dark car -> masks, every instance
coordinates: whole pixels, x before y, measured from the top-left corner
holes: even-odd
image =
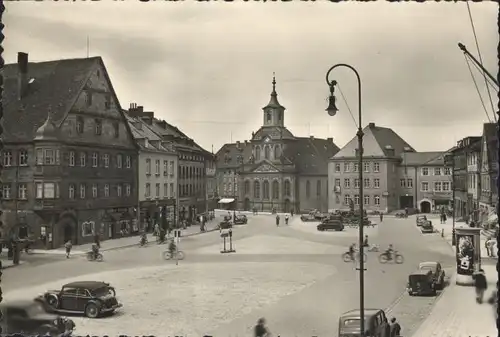
[[[218,228],[219,230],[228,229],[232,228],[232,223],[229,221],[223,221],[219,223],[219,227]]]
[[[417,215],[416,220],[416,224],[417,226],[421,226],[423,223],[427,221],[427,219],[426,215]]]
[[[428,221],[423,222],[420,227],[421,233],[434,233],[434,228],[431,221],[427,220]]]
[[[344,225],[340,221],[336,220],[330,220],[326,219],[328,220],[324,220],[318,225],[317,226],[317,230],[320,231],[325,231],[330,230],[341,231],[344,229]]]
[[[30,335],[58,336],[66,332],[66,319],[52,313],[48,313],[45,309],[43,305],[36,301],[30,300],[19,301],[5,302],[0,305],[0,309],[3,314],[3,318],[0,324],[2,328],[2,334],[12,334],[19,333],[27,336]],[[72,331],[69,331],[64,335],[69,336]]]
[[[246,215],[242,214],[244,215],[236,215],[234,221],[235,226],[237,224],[247,224],[248,220]]]
[[[365,331],[364,336],[390,337],[390,327],[384,310],[380,309],[365,309],[364,312],[364,329]],[[352,310],[342,314],[339,319],[338,332],[338,337],[351,336],[361,336],[361,316],[359,310]]]
[[[115,289],[109,285],[109,283],[94,281],[81,281],[66,284],[59,290],[49,291],[35,299],[44,303],[47,311],[58,313],[73,313],[83,314],[90,318],[96,318],[104,314],[112,313],[123,305],[117,302]]]
[[[408,278],[407,289],[409,296],[416,296],[427,295],[436,296],[436,290],[431,270],[426,269],[420,269],[410,274]]]
[[[433,280],[436,290],[440,290],[444,288],[445,280],[445,273],[440,263],[438,262],[432,262],[428,261],[430,262],[423,262],[419,264],[419,270],[430,270],[432,273]]]

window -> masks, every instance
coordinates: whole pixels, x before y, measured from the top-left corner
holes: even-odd
[[[147,158],[149,159],[146,159],[146,175],[150,175],[151,173],[151,159]]]
[[[69,154],[69,166],[73,167],[74,165],[75,167],[75,153],[74,151],[70,151]]]
[[[364,188],[370,188],[370,179],[368,178],[364,178],[363,180],[363,184]]]
[[[126,168],[131,168],[131,158],[130,156],[126,156],[126,161],[125,165],[126,163]]]
[[[357,178],[355,179],[354,180],[354,188],[359,188],[360,184],[360,180]]]
[[[150,183],[146,183],[145,188],[145,196],[146,198],[150,198],[151,194],[151,188]]]
[[[81,199],[85,199],[86,195],[86,185],[84,184],[80,184],[80,197]]]
[[[125,184],[125,192],[126,196],[130,196],[131,194],[131,185],[129,184]]]
[[[169,168],[170,175],[171,177],[174,176],[175,172],[173,171],[175,170],[174,165],[174,161],[170,161]]]
[[[158,177],[160,174],[160,160],[155,160],[155,173]]]
[[[442,190],[444,191],[448,191],[452,190],[450,188],[450,182],[443,182],[442,186]]]
[[[96,119],[95,122],[95,134],[97,135],[101,135],[102,133],[102,121],[98,119]]]
[[[380,188],[380,179],[376,178],[374,180],[374,188]]]
[[[261,151],[259,146],[258,146],[256,147],[255,148],[255,156],[256,160],[260,160]]]
[[[272,188],[272,198],[275,199],[279,199],[279,185],[278,181],[273,181]]]
[[[447,167],[445,167],[444,170],[444,174],[447,175],[451,175],[451,168]]]
[[[345,180],[344,178],[344,187],[346,188],[350,188],[350,179],[346,178]]]
[[[36,165],[43,165],[43,149],[36,149]]]
[[[272,118],[271,112],[267,112],[266,116],[267,120],[267,122],[271,122]]]
[[[156,198],[159,198],[160,196],[160,183],[156,183],[155,188],[155,194]]]
[[[90,236],[94,234],[95,227],[95,223],[92,221],[82,222],[82,236]]]
[[[379,173],[380,171],[380,164],[378,162],[374,162],[376,163],[373,163],[373,170],[375,173]]]
[[[344,172],[350,172],[350,163],[344,163]]]
[[[11,186],[9,185],[3,185],[2,190],[3,195],[2,196],[3,199],[10,199],[11,197]]]
[[[175,195],[174,188],[174,184],[172,183],[170,183],[170,197],[174,198],[176,197]]]
[[[163,170],[164,170],[163,174],[164,176],[168,176],[168,162],[169,161],[165,160],[163,162]]]
[[[265,160],[266,159],[268,159],[269,161],[270,157],[270,150],[269,146],[265,146],[264,149]]]
[[[227,187],[228,185],[227,189],[228,187],[228,192],[231,193],[232,191],[232,183],[228,183]]]
[[[116,121],[114,124],[113,122],[113,126],[114,136],[115,138],[119,138],[119,125]]]
[[[98,167],[98,153],[96,152],[95,151],[92,155],[92,167]]]
[[[92,196],[93,198],[97,198],[98,196],[98,188],[97,184],[92,184]]]
[[[21,150],[19,154],[19,165],[22,166],[27,166],[28,164],[28,152],[25,150]]]
[[[421,191],[428,191],[429,189],[429,187],[428,182],[422,182],[421,185]]]
[[[68,193],[69,199],[75,199],[75,186],[74,184],[70,184],[68,189]]]
[[[104,187],[104,197],[109,197],[110,195],[110,191],[109,184],[105,184]]]
[[[363,164],[364,168],[364,172],[370,172],[370,163],[366,162]]]
[[[421,169],[422,175],[423,176],[428,176],[429,174],[429,169],[425,167]]]
[[[434,175],[439,176],[441,175],[441,168],[437,167],[435,168],[434,169]]]
[[[260,198],[260,182],[258,181],[254,181],[254,198]]]
[[[81,167],[85,167],[86,165],[86,154],[83,152],[81,152],[80,155],[80,165]]]
[[[275,145],[274,150],[274,157],[276,160],[280,159],[280,147],[277,145]]]
[[[306,182],[305,193],[307,198],[311,197],[310,196],[310,182],[308,179]]]
[[[12,152],[10,151],[5,151],[3,155],[3,166],[12,166],[13,162]]]
[[[163,192],[164,198],[167,198],[168,196],[168,183],[164,183],[163,188]]]
[[[335,186],[336,186],[340,187],[341,185],[341,180],[337,178],[335,180],[335,184],[334,182]]]
[[[269,199],[270,194],[269,187],[269,183],[267,180],[263,182],[263,199]]]
[[[358,163],[354,163],[353,166],[353,172],[358,172],[359,170],[359,165]]]
[[[23,183],[22,183],[18,185],[18,199],[22,200],[26,200],[27,198],[27,184]]]
[[[376,195],[374,197],[374,204],[376,205],[380,205],[380,196]]]
[[[370,196],[368,195],[364,195],[363,199],[364,199],[363,203],[365,204],[363,205],[369,205],[370,203]]]
[[[43,199],[43,183],[35,183],[35,195],[36,199]]]
[[[85,101],[87,105],[87,106],[91,106],[92,102],[92,96],[91,92],[87,91],[84,92]]]
[[[109,154],[104,154],[103,158],[104,162],[104,166],[105,168],[109,168]]]
[[[344,204],[349,205],[350,203],[350,195],[346,194],[344,197]]]
[[[335,172],[338,173],[341,171],[341,167],[340,163],[335,163]]]
[[[316,189],[316,193],[317,197],[320,197],[321,195],[321,180],[317,180]]]
[[[438,192],[442,191],[442,183],[440,182],[434,182],[434,191]]]
[[[411,179],[407,179],[407,188],[413,188],[413,180]]]
[[[354,205],[359,205],[360,203],[360,199],[359,195],[355,194],[357,195],[354,195]]]
[[[54,150],[50,149],[46,149],[44,155],[44,164],[47,165],[54,165],[55,163],[55,154]]]
[[[123,163],[122,162],[123,159],[121,154],[118,154],[116,160],[117,168],[122,168]]]
[[[82,134],[84,131],[84,119],[81,117],[77,117],[76,124],[76,129],[77,133]]]
[[[116,188],[117,192],[117,196],[120,197],[122,196],[122,187],[119,183]]]
[[[290,196],[291,194],[291,184],[289,180],[285,180],[284,184],[284,188],[285,196]]]
[[[406,188],[406,179],[400,179],[400,184],[401,188]]]

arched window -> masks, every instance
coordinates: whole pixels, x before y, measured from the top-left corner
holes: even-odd
[[[254,198],[259,199],[260,197],[260,182],[256,180],[255,182],[254,180]]]
[[[263,199],[269,199],[269,183],[266,179],[266,181],[264,181],[263,186]]]
[[[270,157],[270,148],[269,146],[265,146],[264,149],[265,160],[266,159],[268,159],[269,161]]]
[[[291,185],[289,180],[285,180],[284,185],[284,194],[287,196],[291,196]]]
[[[246,195],[250,193],[250,183],[247,179],[244,183],[244,194]]]
[[[306,182],[306,197],[309,198],[310,196],[310,182],[308,179]]]
[[[280,158],[281,153],[279,145],[275,145],[274,150],[274,156],[275,160],[279,160]]]
[[[319,180],[317,180],[316,193],[317,191],[317,197],[320,197],[321,195],[321,181]]]
[[[258,145],[255,149],[255,158],[256,160],[260,160],[261,150],[259,146]]]
[[[272,120],[272,116],[271,112],[267,112],[266,117],[267,122],[271,122]]]
[[[273,181],[272,190],[272,198],[275,199],[279,199],[279,185],[278,181]]]

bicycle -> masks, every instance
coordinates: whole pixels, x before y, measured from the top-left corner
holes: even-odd
[[[360,257],[359,252],[355,252],[354,255],[355,253],[354,260],[352,255],[348,252],[347,252],[342,255],[342,257],[343,261],[347,263],[349,262],[360,261]],[[366,253],[363,253],[363,262],[366,262],[367,258],[367,257]]]
[[[179,260],[183,260],[185,257],[185,256],[184,252],[179,250],[173,253],[167,250],[168,251],[163,252],[163,258],[166,260],[175,259]]]
[[[385,252],[379,255],[379,262],[383,264],[387,263],[388,261],[392,261],[396,263],[396,264],[400,264],[404,263],[404,257],[396,251],[395,250],[392,254],[392,256],[389,256],[389,253]]]

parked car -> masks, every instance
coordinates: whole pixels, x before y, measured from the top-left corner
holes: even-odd
[[[365,320],[364,329],[365,331],[363,335],[364,336],[390,337],[390,326],[385,312],[381,309],[364,309],[364,322]],[[359,310],[352,310],[342,314],[339,319],[338,330],[338,336],[357,336],[361,335],[361,326],[360,322],[361,318]]]
[[[82,281],[78,282],[74,282],[63,285],[62,289],[49,291],[35,299],[44,304],[47,311],[57,313],[83,314],[90,318],[96,318],[104,314],[113,312],[123,305],[117,301],[115,289],[108,283],[96,281]]]
[[[233,225],[232,224],[230,221],[223,221],[219,223],[218,228],[219,230],[228,229],[232,228]]]
[[[56,314],[47,312],[42,304],[36,301],[30,300],[21,300],[19,301],[3,302],[0,306],[3,317],[0,323],[3,335],[21,334],[26,336],[33,335],[54,336],[59,336],[65,332],[66,322],[68,320]],[[70,330],[66,336],[71,334]]]
[[[315,215],[309,214],[302,214],[300,217],[300,219],[304,222],[315,222],[319,221],[313,216]]]
[[[427,221],[427,219],[426,215],[417,215],[416,220],[416,224],[417,226],[421,226],[423,223]]]
[[[438,262],[433,262],[429,261],[427,262],[423,262],[419,264],[419,270],[429,270],[433,273],[432,274],[433,281],[437,290],[440,290],[444,288],[445,280],[445,273],[440,263]]]
[[[421,233],[434,233],[434,228],[431,221],[427,220],[420,226]]]
[[[408,280],[407,287],[407,291],[410,296],[415,296],[415,295],[419,296],[426,295],[436,296],[436,290],[434,281],[431,270],[426,269],[420,269],[409,275]]]
[[[336,220],[328,220],[328,219],[323,221],[318,225],[317,226],[317,230],[320,231],[325,231],[330,230],[341,231],[344,229],[344,225],[340,221]]]
[[[248,220],[246,215],[242,214],[240,215],[236,215],[234,220],[234,224],[247,224]]]

